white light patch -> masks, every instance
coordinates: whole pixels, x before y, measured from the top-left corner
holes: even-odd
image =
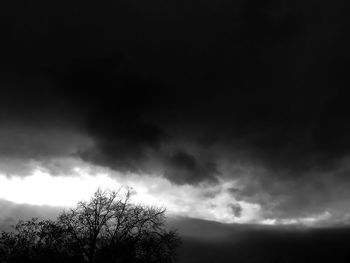
[[[331,218],[331,213],[327,211],[325,211],[325,212],[311,216],[288,219],[266,219],[261,221],[262,224],[271,225],[297,225],[310,226],[326,224]]]
[[[94,176],[86,174],[80,174],[79,176],[69,177],[58,176],[56,177],[51,176],[47,173],[37,170],[32,175],[25,177],[7,177],[3,175],[0,175],[0,198],[8,200],[17,203],[22,203],[36,205],[67,206],[74,206],[79,201],[90,197],[98,187],[113,189],[117,189],[121,186],[117,182],[109,177],[105,174],[101,174]]]

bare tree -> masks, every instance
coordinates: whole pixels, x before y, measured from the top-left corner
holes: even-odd
[[[59,217],[58,221],[62,227],[66,230],[77,243],[87,262],[91,263],[101,259],[112,262],[143,262],[147,257],[148,262],[171,262],[176,248],[180,241],[175,231],[166,231],[164,227],[165,223],[165,209],[133,204],[130,199],[131,195],[130,190],[106,191],[100,189],[95,192],[93,197],[88,202],[84,201],[78,203],[77,207],[68,211],[62,213]]]
[[[45,220],[41,221],[34,219],[27,221],[20,221],[14,228],[15,232],[3,232],[0,237],[0,262],[86,262],[90,263],[97,262],[164,263],[172,263],[176,258],[176,250],[181,242],[177,232],[165,229],[165,209],[141,205],[132,204],[130,190],[121,189],[117,191],[102,190],[98,189],[90,200],[79,202],[75,208],[62,212],[56,221]]]

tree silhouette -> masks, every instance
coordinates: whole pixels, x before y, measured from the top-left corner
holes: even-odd
[[[154,207],[132,204],[130,198],[130,190],[106,191],[98,189],[90,200],[79,202],[76,207],[60,214],[56,221],[45,220],[41,221],[34,219],[27,221],[20,221],[14,228],[15,232],[3,232],[0,237],[0,262],[94,262],[116,262],[121,263],[125,262],[146,263],[158,262],[171,263],[176,259],[176,250],[181,242],[177,232],[165,229],[165,209]]]
[[[74,246],[69,240],[63,229],[56,222],[49,220],[38,221],[37,217],[27,221],[19,221],[12,232],[2,232],[0,239],[0,262],[58,262],[78,262],[79,254],[68,254],[73,250]],[[68,251],[69,245],[73,245]]]

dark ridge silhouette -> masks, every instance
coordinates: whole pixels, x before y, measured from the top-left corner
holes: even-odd
[[[176,261],[176,250],[179,246],[181,241],[179,236],[175,230],[166,230],[165,225],[165,209],[132,204],[130,200],[130,191],[103,191],[99,189],[88,202],[80,201],[75,208],[62,212],[56,220],[39,220],[35,218],[25,221],[19,221],[12,231],[2,231],[0,238],[0,263],[49,262],[56,263],[63,262],[68,263],[72,262],[83,263],[114,262],[147,263],[158,262],[170,263]]]
[[[350,262],[350,228],[343,226],[324,228],[317,228],[294,226],[273,226],[226,224],[195,219],[182,219],[181,222],[171,223],[174,225],[181,225],[184,227],[179,230],[184,242],[179,250],[179,263],[210,263],[214,262],[225,263],[324,263],[322,262],[343,263]]]

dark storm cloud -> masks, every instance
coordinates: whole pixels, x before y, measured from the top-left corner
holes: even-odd
[[[189,183],[192,184],[200,182],[205,180],[217,182],[216,176],[220,174],[217,168],[215,163],[210,162],[200,163],[194,156],[184,152],[178,152],[169,157],[168,164],[166,167],[164,176],[168,178],[172,181],[179,184]]]
[[[233,216],[234,214],[234,217],[240,217],[242,213],[242,207],[238,204],[233,204],[229,205],[229,206],[232,211]]]
[[[66,157],[74,154],[79,147],[86,146],[89,142],[88,138],[77,134],[75,130],[70,130],[66,127],[62,129],[61,127],[49,127],[35,128],[24,125],[7,124],[7,125],[1,127],[0,136],[0,157],[26,159],[26,158],[39,159],[43,157]]]
[[[349,204],[349,195],[348,190],[350,183],[348,176],[347,178],[348,164],[336,164],[337,168],[330,171],[316,171],[293,175],[293,174],[283,175],[281,170],[276,174],[270,170],[263,170],[254,168],[248,169],[240,174],[232,173],[232,177],[236,179],[238,183],[232,188],[228,190],[236,201],[243,201],[260,205],[262,218],[277,220],[277,222],[303,222],[307,224],[313,221],[321,225],[327,222],[338,223],[343,222],[348,222],[349,214],[347,208]],[[339,178],[342,174],[346,177]]]
[[[29,175],[42,164],[52,162],[51,159],[72,157],[81,147],[87,147],[91,142],[87,135],[81,133],[81,120],[74,111],[74,105],[70,104],[58,94],[56,87],[57,83],[53,82],[51,78],[41,72],[34,66],[25,70],[16,68],[10,67],[1,70],[0,77],[1,92],[0,101],[0,169],[1,174],[12,175]],[[63,174],[70,169],[62,169]]]
[[[147,120],[144,115],[158,105],[159,88],[156,83],[143,78],[139,75],[124,68],[120,68],[122,61],[121,57],[110,57],[92,60],[77,60],[72,65],[68,65],[68,71],[61,80],[63,88],[60,93],[78,108],[77,109],[83,120],[85,132],[94,139],[94,144],[91,148],[82,149],[77,154],[85,160],[104,166],[123,171],[139,172],[143,170],[143,163],[147,161],[148,154],[159,150],[162,142],[167,139],[167,134],[152,120]]]
[[[44,156],[52,152],[69,153],[86,161],[125,172],[161,173],[175,184],[197,184],[203,181],[219,182],[218,178],[236,178],[237,174],[221,166],[226,161],[251,167],[256,174],[247,176],[246,185],[240,189],[238,197],[267,206],[271,200],[282,197],[282,203],[273,205],[275,210],[281,210],[281,217],[287,216],[287,210],[296,210],[306,203],[305,210],[325,201],[321,196],[326,193],[332,196],[331,189],[348,180],[336,179],[347,173],[337,171],[345,169],[342,161],[350,152],[349,128],[350,112],[347,100],[349,54],[347,32],[349,23],[347,13],[348,5],[344,0],[333,3],[306,1],[200,1],[191,1],[191,5],[175,1],[142,3],[135,0],[126,2],[61,1],[55,5],[36,2],[26,8],[19,8],[8,2],[3,9],[4,44],[8,47],[4,56],[1,76],[4,89],[1,98],[1,122],[21,123],[21,129],[26,135],[31,127],[59,127],[88,137],[92,142],[70,148],[64,139],[44,139],[36,141],[21,134],[18,147],[2,141],[3,153],[7,155]],[[318,209],[321,213],[327,207],[324,202]],[[8,141],[14,141],[16,136],[12,134]],[[325,182],[319,182],[318,172]]]

